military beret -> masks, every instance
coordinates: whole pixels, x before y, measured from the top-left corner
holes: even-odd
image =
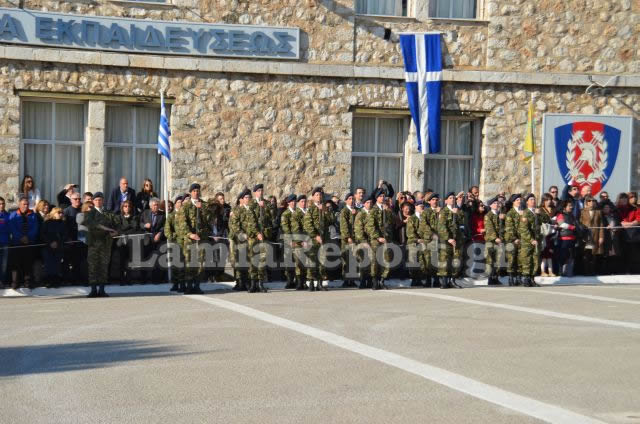
[[[303,194],[302,194],[298,196],[297,199],[298,202],[302,200],[306,200],[307,198],[307,196]]]
[[[437,198],[435,199],[440,199],[440,197],[438,193],[431,193],[425,197],[425,201],[430,201],[432,199]]]
[[[321,187],[315,187],[312,191],[312,196],[316,194],[317,193],[325,194],[324,193],[323,188]]]
[[[377,190],[374,196],[375,199],[379,198],[381,196],[386,196],[386,194],[384,190]]]
[[[532,193],[531,193],[527,195],[524,200],[525,200],[525,202],[529,200],[530,198],[534,198],[535,200],[535,195]]]
[[[253,192],[255,192],[259,190],[264,189],[264,188],[263,184],[256,184],[253,188]]]
[[[415,202],[415,206],[424,206],[424,202],[421,200],[419,200]]]
[[[295,202],[297,198],[298,197],[294,194],[290,194],[290,195],[286,197],[285,201],[287,202],[285,203]]]
[[[251,195],[251,191],[247,188],[246,188],[238,195],[238,199],[241,199],[247,196],[249,196]]]
[[[183,195],[179,195],[175,198],[174,203],[177,203],[179,201],[183,201],[184,197]]]
[[[346,194],[344,198],[345,201],[349,199],[348,198],[352,197],[355,195],[351,192],[350,192]]]
[[[99,198],[103,198],[104,200],[104,196],[102,192],[96,192],[93,197],[95,199]]]
[[[447,199],[452,196],[455,197],[456,197],[456,193],[452,191],[453,192],[449,192],[445,197],[445,199]]]
[[[488,206],[492,205],[493,203],[497,203],[498,201],[498,197],[496,197],[498,196],[494,197],[488,200],[486,203]]]
[[[376,196],[373,194],[370,195],[370,196],[365,199],[364,198],[364,202],[370,201],[374,203],[375,203],[376,199]]]
[[[522,198],[521,194],[517,193],[511,196],[509,200],[511,203],[515,202],[518,198]]]
[[[189,192],[191,192],[195,190],[200,190],[201,188],[201,187],[198,183],[194,183],[190,185]]]

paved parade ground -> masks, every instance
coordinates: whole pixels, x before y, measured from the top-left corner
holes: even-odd
[[[527,423],[532,422],[587,423],[591,422],[640,423],[640,284],[527,288],[483,287],[462,290],[402,289],[375,292],[368,290],[334,290],[324,293],[272,291],[266,295],[221,291],[200,296],[158,295],[114,295],[107,299],[32,297],[0,300],[0,390],[2,423],[357,423]]]

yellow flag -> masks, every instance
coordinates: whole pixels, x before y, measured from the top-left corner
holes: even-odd
[[[535,152],[534,133],[534,124],[533,120],[534,108],[533,101],[531,101],[529,105],[527,126],[524,144],[524,160],[529,161],[533,157]]]

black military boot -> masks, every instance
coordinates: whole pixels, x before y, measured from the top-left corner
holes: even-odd
[[[97,297],[109,297],[109,296],[105,291],[105,287],[104,285],[100,285],[99,287],[99,291],[98,292]]]
[[[295,289],[296,290],[298,291],[303,290],[303,284],[302,277],[298,276],[296,276],[296,284],[297,282]]]
[[[417,280],[414,278],[412,278],[410,283],[410,287],[415,287],[419,284],[417,284]]]
[[[380,288],[379,284],[379,280],[377,277],[372,279],[372,290],[379,290]]]
[[[258,290],[257,280],[251,279],[250,282],[250,286],[248,290],[249,293],[256,293]]]
[[[380,279],[379,288],[382,289],[386,290],[390,289],[386,286],[385,282],[385,279],[383,278]]]
[[[98,297],[97,285],[93,285],[92,284],[90,293],[85,297],[90,298],[94,298]]]
[[[198,282],[194,282],[193,288],[191,294],[204,294],[200,287],[200,283]]]
[[[513,286],[515,285],[515,281],[514,278],[513,273],[509,273],[508,282],[508,286]]]
[[[312,292],[316,291],[315,284],[314,280],[308,280],[308,291],[311,292]]]
[[[268,291],[266,287],[264,285],[264,281],[260,280],[258,283],[258,290],[263,293],[267,293]]]
[[[359,281],[359,285],[358,288],[361,289],[365,289],[366,287],[366,279],[365,277],[361,277]]]
[[[171,292],[177,292],[178,290],[178,283],[173,283],[171,288],[170,289]]]
[[[441,283],[442,284],[439,276],[437,275],[436,275],[432,277],[432,281],[433,281],[432,287],[435,288],[441,287]]]
[[[528,287],[540,287],[540,285],[535,282],[535,277],[531,275],[527,277],[528,283]]]
[[[320,279],[322,280],[318,280],[317,292],[318,291],[329,291],[327,287],[324,286],[323,282],[324,280]]]
[[[442,289],[449,289],[450,287],[450,277],[446,276],[444,277],[442,277],[440,287]]]
[[[515,286],[523,286],[524,284],[522,278],[523,277],[519,274],[516,274],[515,282]]]
[[[285,289],[292,289],[296,287],[296,286],[293,280],[294,280],[293,277],[290,272],[287,271],[286,274],[287,284],[286,282]]]
[[[178,288],[177,292],[180,293],[184,293],[186,289],[185,284],[184,282],[180,282],[179,284],[178,282]]]

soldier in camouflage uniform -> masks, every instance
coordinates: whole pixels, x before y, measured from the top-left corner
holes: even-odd
[[[247,188],[240,196],[240,204],[243,209],[240,218],[240,234],[245,235],[248,243],[248,252],[249,260],[251,285],[249,289],[249,293],[262,292],[266,294],[267,290],[264,284],[266,281],[266,238],[260,229],[259,216],[261,205],[256,208],[252,209],[251,204],[251,194]]]
[[[267,256],[269,252],[273,253],[274,245],[267,243],[273,242],[275,233],[273,225],[277,217],[277,212],[274,208],[274,205],[268,200],[264,198],[264,191],[263,184],[256,184],[253,188],[253,197],[250,202],[249,206],[257,220],[258,230],[263,236],[264,240],[254,245],[259,251],[260,262],[265,264],[259,266],[261,274],[264,270],[265,276],[269,275],[266,266]],[[267,277],[263,281],[267,282]]]
[[[173,283],[170,291],[184,293],[185,289],[183,269],[183,266],[176,266],[176,263],[184,263],[184,259],[182,256],[182,240],[179,236],[176,225],[176,216],[181,207],[183,196],[177,196],[174,202],[174,210],[168,214],[165,224],[164,230],[167,241],[173,245],[179,246],[179,257],[174,257],[174,249],[170,249],[172,255],[171,259],[172,265],[171,270]]]
[[[420,217],[423,213],[424,206],[423,201],[417,201],[415,205],[415,211],[409,215],[406,221],[406,246],[408,259],[407,263],[409,266],[409,273],[411,280],[411,286],[422,286],[422,277],[426,275],[426,271],[424,261],[424,252],[427,247],[420,231]]]
[[[384,281],[389,277],[390,269],[388,265],[391,260],[391,252],[383,246],[389,241],[391,241],[391,236],[390,231],[393,220],[391,212],[387,207],[385,201],[385,193],[380,189],[375,196],[376,203],[371,209],[367,217],[366,226],[366,231],[369,237],[369,241],[372,251],[371,271],[372,285],[372,290],[387,289]],[[379,254],[378,252],[379,248],[384,249],[383,254],[384,263],[379,265],[378,261]]]
[[[355,262],[355,243],[356,239],[355,232],[355,223],[358,211],[353,205],[354,199],[353,193],[348,193],[345,197],[345,205],[339,215],[339,221],[341,244],[343,267],[343,287],[357,287],[354,279],[348,277],[349,266]]]
[[[295,248],[294,241],[290,240],[294,233],[293,222],[293,218],[296,211],[296,202],[297,198],[295,194],[290,194],[285,200],[287,204],[287,208],[282,213],[280,219],[280,235],[283,242],[284,252],[284,258],[292,258],[292,250]],[[296,288],[295,276],[296,275],[295,266],[293,268],[289,267],[284,268],[287,281],[284,289],[292,289]]]
[[[93,202],[95,207],[85,214],[83,223],[88,229],[87,239],[88,249],[88,269],[89,283],[91,287],[91,293],[86,297],[108,297],[105,291],[105,285],[108,281],[109,265],[111,254],[112,237],[118,234],[113,228],[113,216],[103,208],[104,198],[102,192],[97,192],[94,196]]]
[[[438,260],[438,236],[437,232],[438,220],[440,210],[439,201],[439,193],[432,193],[424,197],[429,204],[429,208],[424,211],[420,219],[420,234],[426,244],[426,249],[423,253],[423,260],[426,277],[426,285],[430,287],[440,287],[440,281],[436,267],[432,264]]]
[[[498,277],[499,253],[503,245],[504,235],[500,223],[500,211],[498,198],[494,197],[486,203],[491,209],[484,215],[485,239],[485,260],[486,268],[489,272],[488,285],[501,285]]]
[[[504,239],[506,243],[506,249],[507,271],[509,278],[508,282],[509,286],[519,286],[523,284],[519,274],[518,264],[517,261],[520,242],[517,229],[519,220],[520,220],[522,198],[520,194],[515,194],[511,196],[509,203],[513,206],[506,214],[505,221],[505,230]]]
[[[308,288],[306,284],[307,265],[303,259],[304,257],[304,250],[303,241],[298,240],[293,242],[293,252],[295,264],[296,283],[296,290],[304,290]],[[307,198],[305,194],[297,196],[297,206],[291,220],[292,234],[296,237],[301,238],[303,237],[307,239],[304,228],[304,218],[307,212],[306,203],[307,205]]]
[[[176,226],[178,237],[182,239],[185,264],[184,278],[186,282],[185,294],[204,294],[200,288],[200,279],[203,275],[205,264],[205,250],[199,248],[200,244],[208,243],[212,228],[209,224],[208,208],[206,203],[200,199],[200,185],[195,183],[190,186],[190,200],[184,202],[176,217]],[[192,257],[197,254],[197,258]]]
[[[437,232],[440,243],[438,254],[438,276],[442,278],[441,285],[441,289],[458,288],[463,288],[456,283],[455,278],[457,267],[455,253],[456,246],[461,242],[462,238],[460,227],[457,222],[458,209],[454,207],[455,203],[455,193],[451,192],[445,197],[445,207],[443,207],[438,216]]]
[[[241,221],[244,209],[240,204],[240,196],[242,193],[237,198],[235,207],[231,210],[229,220],[229,231],[228,235],[229,239],[230,252],[229,259],[234,271],[235,284],[232,290],[239,291],[246,291],[249,289],[248,258],[248,250],[246,238],[242,232]]]
[[[530,287],[539,286],[534,280],[534,277],[539,265],[540,246],[542,239],[539,217],[536,211],[536,198],[532,193],[525,198],[526,208],[520,217],[517,227],[518,238],[520,241],[518,261],[520,268],[520,273],[524,278],[524,286]]]
[[[372,255],[369,243],[369,237],[366,230],[366,225],[372,204],[374,203],[373,199],[371,198],[365,199],[361,209],[360,208],[354,222],[354,231],[355,241],[357,245],[356,255],[359,266],[360,280],[359,289],[372,288],[372,281],[370,271],[370,265],[366,266],[363,263],[368,255],[370,261],[371,259]]]
[[[305,215],[303,224],[306,235],[310,238],[311,248],[308,252],[310,263],[307,273],[307,277],[309,284],[309,291],[329,290],[323,285],[323,281],[327,279],[324,263],[324,258],[320,256],[320,248],[325,242],[329,240],[329,225],[331,225],[332,215],[325,210],[323,203],[323,199],[324,193],[322,187],[316,187],[312,192],[312,196],[313,202],[309,207]],[[318,283],[314,287],[314,281]]]

